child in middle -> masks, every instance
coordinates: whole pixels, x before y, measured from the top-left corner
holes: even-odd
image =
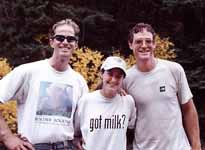
[[[101,88],[93,92],[84,95],[79,101],[77,108],[75,121],[76,131],[75,135],[78,136],[81,134],[84,141],[83,146],[83,150],[126,150],[126,137],[127,127],[132,129],[135,127],[136,115],[136,111],[135,104],[133,98],[129,95],[122,96],[119,94],[121,89],[122,82],[126,75],[126,64],[124,60],[119,57],[111,56],[106,59],[103,63],[101,67],[101,72],[102,84]]]

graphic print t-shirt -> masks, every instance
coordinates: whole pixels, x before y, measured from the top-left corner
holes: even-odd
[[[36,113],[36,117],[35,119],[37,123],[54,124],[68,125],[69,119],[70,117],[71,119],[72,109],[73,99],[72,95],[73,95],[73,87],[65,84],[59,84],[48,82],[41,82],[40,85],[39,97],[37,109]]]
[[[127,128],[134,128],[135,124],[136,114],[136,110],[133,98],[129,95],[123,96],[117,95],[112,98],[107,98],[101,95],[99,90],[91,93],[86,94],[79,100],[78,107],[76,113],[76,123],[75,122],[76,129],[76,133],[80,129],[85,143],[84,148],[87,150],[93,150],[93,148],[97,148],[99,150],[126,150],[126,134]]]
[[[77,101],[83,94],[88,92],[88,88],[85,80],[80,74],[76,72],[70,67],[64,72],[59,72],[55,70],[49,65],[48,60],[43,60],[35,62],[21,65],[12,70],[9,74],[0,81],[0,102],[4,103],[9,100],[13,99],[17,100],[18,132],[27,138],[33,144],[37,143],[54,142],[65,140],[69,140],[73,139],[74,130],[73,125],[73,116],[76,106]]]

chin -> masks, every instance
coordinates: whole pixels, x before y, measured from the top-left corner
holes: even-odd
[[[143,55],[138,55],[138,59],[141,60],[147,60],[151,58],[153,56],[150,54],[147,54]]]
[[[152,57],[141,57],[141,60],[148,60]]]
[[[138,57],[137,60],[146,61],[150,59],[150,57]]]
[[[72,55],[69,53],[61,53],[60,56],[63,57],[70,57]]]
[[[118,90],[116,89],[111,88],[109,89],[110,93],[112,93],[114,95],[118,93]]]
[[[63,55],[60,55],[60,59],[63,61],[68,61],[70,57],[66,55],[67,56]]]

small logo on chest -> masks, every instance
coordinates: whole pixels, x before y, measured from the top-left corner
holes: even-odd
[[[165,86],[160,86],[160,92],[165,92],[166,90]]]

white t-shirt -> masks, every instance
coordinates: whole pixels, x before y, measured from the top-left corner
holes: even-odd
[[[100,94],[100,90],[98,90],[91,93],[85,94],[79,101],[76,114],[76,125],[77,131],[81,130],[83,138],[85,142],[84,148],[87,150],[91,150],[95,149],[100,150],[126,150],[126,134],[127,128],[135,128],[136,110],[133,98],[130,95],[124,96],[117,95],[113,98],[106,98]]]
[[[134,66],[127,71],[127,75],[123,83],[124,88],[128,93],[132,95],[135,101],[137,109],[137,120],[136,127],[135,131],[134,150],[190,150],[190,146],[186,135],[183,127],[181,110],[180,105],[188,102],[188,100],[192,98],[192,94],[188,85],[184,70],[179,64],[174,62],[158,59],[158,62],[156,66],[152,71],[148,72],[141,72]]]
[[[51,142],[73,139],[74,130],[73,125],[73,114],[76,108],[77,102],[83,94],[88,92],[88,88],[86,82],[82,76],[78,73],[73,70],[70,66],[67,70],[63,72],[59,72],[50,66],[47,59],[39,61],[22,65],[17,67],[4,77],[0,82],[0,102],[4,103],[5,102],[12,99],[17,99],[18,127],[18,133],[19,133],[28,138],[29,141],[34,144],[36,143]]]

